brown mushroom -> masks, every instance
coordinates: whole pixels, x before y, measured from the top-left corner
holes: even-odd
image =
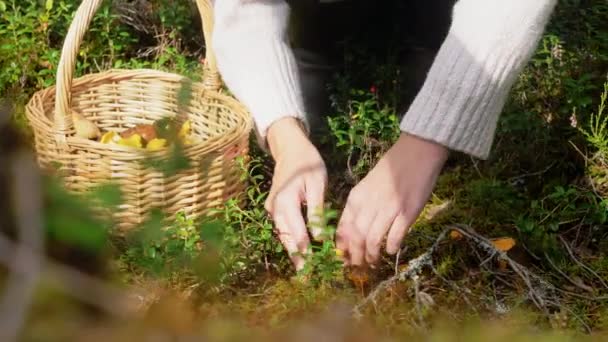
[[[158,137],[155,129],[153,125],[147,124],[141,124],[123,131],[120,135],[123,138],[128,138],[133,135],[136,134],[140,135],[145,141],[150,141]]]

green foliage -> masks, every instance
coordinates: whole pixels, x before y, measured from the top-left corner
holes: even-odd
[[[47,178],[45,191],[47,204],[45,221],[46,231],[50,238],[76,248],[81,248],[93,253],[97,253],[106,248],[108,232],[111,227],[112,222],[99,216],[100,212],[93,211],[93,203],[98,210],[110,210],[120,201],[120,192],[115,186],[105,186],[94,190],[85,196],[76,195],[65,190],[57,179]]]
[[[605,225],[608,221],[608,200],[599,198],[592,192],[572,186],[567,187],[557,186],[551,193],[539,200],[532,200],[529,209],[517,219],[516,224],[525,239],[529,248],[533,251],[540,253],[547,252],[553,254],[559,253],[560,249],[557,243],[557,234],[562,232],[564,226],[583,225]]]
[[[555,103],[554,106],[559,108],[558,114],[566,115],[569,114],[568,106],[560,106],[564,100],[571,106],[582,108],[586,108],[593,103],[590,93],[597,88],[593,75],[577,64],[582,63],[581,56],[574,51],[568,50],[559,36],[548,34],[542,38],[541,47],[537,50],[531,61],[531,67],[543,72],[542,77],[536,78],[538,88],[536,92],[530,94],[541,98],[548,99]]]
[[[149,68],[169,71],[185,75],[194,79],[201,79],[200,52],[191,54],[183,44],[184,40],[198,48],[201,44],[200,26],[192,24],[197,15],[194,4],[186,0],[152,0],[143,2],[134,16],[132,12],[125,15],[124,4],[120,5],[107,0],[95,15],[92,23],[79,50],[75,71],[75,77],[112,68]],[[20,120],[22,115],[21,107],[33,92],[55,85],[56,72],[64,39],[80,1],[72,0],[42,0],[34,1],[1,0],[0,5],[0,67],[3,71],[0,75],[0,98],[9,98],[17,103],[19,111],[15,114]]]
[[[357,179],[367,172],[398,137],[400,133],[398,117],[392,107],[380,104],[376,94],[359,90],[353,90],[350,94],[350,100],[347,107],[349,111],[346,115],[336,115],[328,119],[331,135],[335,141],[335,145],[347,156],[349,169],[353,177]]]
[[[246,206],[242,199],[236,198],[228,200],[223,208],[217,210],[211,218],[196,221],[182,213],[177,214],[175,222],[163,229],[163,215],[159,212],[153,213],[149,221],[129,238],[129,245],[125,255],[127,263],[133,264],[146,271],[151,271],[156,274],[189,273],[195,272],[204,279],[213,274],[216,281],[229,282],[238,278],[253,275],[259,266],[269,265],[269,259],[283,265],[284,257],[278,254],[283,251],[282,246],[274,237],[272,222],[262,207],[267,194],[262,188],[263,176],[256,173],[264,166],[258,158],[248,164],[240,158],[239,162],[243,172],[243,176],[249,183],[246,193]],[[209,267],[212,264],[219,266],[211,272]]]
[[[183,212],[177,214],[174,222],[168,227],[163,227],[163,213],[156,211],[151,213],[149,220],[139,229],[133,232],[128,238],[129,246],[125,254],[128,262],[138,266],[143,270],[155,274],[169,274],[175,272],[188,272],[199,255],[202,247],[201,234],[203,227],[196,223]]]
[[[247,180],[248,186],[245,192],[245,198],[236,198],[228,200],[224,208],[219,212],[221,221],[224,225],[223,230],[224,241],[226,248],[222,261],[225,271],[234,275],[251,276],[260,267],[268,268],[275,267],[280,270],[286,266],[288,261],[283,253],[283,247],[275,236],[272,222],[264,207],[264,203],[269,193],[263,189],[266,179],[263,174],[264,165],[261,159],[255,158],[247,163],[242,159],[238,160],[241,166],[243,180]]]
[[[337,281],[342,280],[343,272],[343,264],[339,256],[339,252],[336,248],[334,240],[336,228],[331,222],[336,219],[338,212],[334,210],[325,210],[317,215],[322,219],[309,225],[309,229],[319,229],[321,232],[320,239],[323,240],[319,243],[312,242],[305,257],[306,262],[304,268],[300,271],[299,276],[306,280],[309,285],[313,286],[330,285]]]
[[[483,179],[475,180],[468,184],[466,189],[469,203],[479,210],[481,216],[491,217],[495,221],[508,220],[512,217],[511,213],[522,208],[523,197],[514,187],[503,181],[492,179]]]
[[[560,0],[554,15],[555,19],[550,21],[548,31],[559,35],[571,45],[579,49],[588,51],[597,61],[604,62],[608,62],[608,33],[605,29],[606,18],[608,18],[608,3],[600,0]]]
[[[167,156],[159,157],[150,157],[143,160],[142,165],[148,168],[152,168],[163,173],[167,177],[171,177],[184,170],[189,168],[192,164],[190,158],[185,154],[183,145],[178,141],[177,141],[171,145]]]
[[[516,226],[520,234],[517,246],[523,245],[541,261],[536,265],[552,278],[562,277],[543,261],[545,253],[569,276],[585,273],[569,259],[557,237],[567,239],[577,257],[603,277],[608,274],[606,226],[608,222],[608,200],[600,187],[587,187],[588,177],[608,187],[608,137],[606,112],[608,51],[608,5],[605,1],[561,0],[555,15],[534,56],[516,84],[500,121],[496,146],[488,163],[457,157],[450,160],[435,195],[450,204],[443,215],[417,226],[407,239],[408,250],[401,257],[402,264],[424,251],[446,224],[469,223],[487,237],[501,236]],[[310,245],[304,270],[296,276],[305,278],[310,287],[298,287],[298,296],[290,285],[275,289],[273,281],[292,275],[291,263],[273,231],[273,222],[264,209],[269,187],[269,164],[253,146],[252,161],[239,160],[247,186],[241,197],[230,199],[212,218],[198,221],[182,212],[168,222],[161,212],[152,212],[148,221],[118,250],[128,272],[171,280],[196,279],[202,289],[229,289],[218,296],[226,310],[245,311],[258,317],[263,309],[277,322],[324,299],[315,295],[329,290],[337,298],[344,270],[333,241],[337,211],[326,209],[319,224],[328,238]],[[337,176],[328,192],[331,197],[357,182],[399,136],[398,107],[401,88],[400,77],[410,71],[401,70],[395,55],[384,60],[370,58],[374,51],[345,44],[345,67],[331,85],[334,114],[329,120],[328,163],[330,173],[351,176],[347,183]],[[76,76],[111,68],[151,68],[180,73],[195,79],[200,78],[201,34],[192,0],[146,0],[138,12],[125,16],[123,5],[133,1],[106,2],[94,20],[80,51],[76,67]],[[53,85],[61,46],[77,5],[78,0],[0,1],[0,96],[14,99],[21,106],[34,91]],[[119,188],[107,185],[80,197],[69,193],[52,181],[46,189],[45,225],[52,240],[100,254],[107,244],[112,222],[96,215],[91,206],[109,211],[121,202]],[[464,290],[481,288],[483,297],[495,299],[505,293],[520,301],[519,294],[493,280],[511,279],[509,274],[476,276],[478,263],[461,244],[453,244],[436,261],[439,276],[458,279],[457,285]],[[378,297],[376,316],[392,328],[407,329],[410,318],[400,305],[409,293],[396,286],[387,302]],[[422,284],[443,310],[447,299],[466,308],[450,307],[449,315],[470,308],[457,297],[458,291],[446,286],[436,292],[437,282],[430,274]],[[145,163],[172,176],[189,165],[181,146],[176,146],[169,160],[152,160]],[[607,312],[599,301],[564,302],[588,321]],[[187,103],[190,89],[186,83],[178,95],[180,104]],[[378,270],[382,276],[393,273],[393,258]],[[253,302],[254,309],[239,308],[242,302]],[[579,158],[588,149],[596,154],[592,157]],[[579,276],[593,286],[593,276]],[[575,328],[581,326],[573,317],[568,324]],[[363,91],[370,83],[375,85],[373,90]],[[603,96],[596,97],[603,82]],[[326,207],[338,207],[340,203],[331,202]],[[391,309],[397,312],[393,317],[385,313]],[[571,126],[578,121],[580,130]]]
[[[503,151],[513,151],[518,154],[519,162],[531,159],[538,163],[539,155],[543,158],[555,158],[573,152],[563,141],[571,138],[576,139],[576,130],[571,127],[572,121],[575,117],[580,122],[587,122],[589,110],[594,105],[598,88],[606,79],[605,71],[608,66],[608,46],[605,42],[607,38],[605,24],[608,19],[608,5],[603,1],[561,0],[531,61],[520,76],[514,87],[504,113],[501,117],[498,132],[498,145],[494,150],[496,155]],[[579,113],[579,117],[573,116],[573,110]],[[567,158],[559,162],[566,162]]]
[[[581,131],[585,136],[590,144],[597,149],[598,152],[604,157],[608,157],[608,113],[605,112],[606,106],[606,100],[608,96],[608,80],[604,85],[604,90],[601,97],[597,112],[591,115],[588,125],[588,129],[580,128]]]

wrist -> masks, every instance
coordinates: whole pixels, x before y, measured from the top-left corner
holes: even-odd
[[[427,160],[432,160],[438,164],[443,164],[447,159],[449,155],[449,150],[446,146],[436,142],[422,138],[403,132],[402,132],[397,143],[399,145]]]
[[[287,149],[293,146],[300,146],[304,143],[309,143],[305,127],[300,119],[293,117],[285,117],[274,122],[268,129],[266,138],[268,146],[273,157],[276,160],[280,159]]]

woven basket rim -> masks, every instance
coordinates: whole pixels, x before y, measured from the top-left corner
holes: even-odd
[[[166,80],[174,79],[177,83],[185,80],[190,82],[193,89],[193,97],[214,99],[223,106],[231,108],[231,112],[236,113],[239,122],[222,133],[209,136],[204,140],[184,147],[184,153],[189,156],[222,152],[250,133],[253,125],[251,118],[239,114],[248,112],[243,105],[231,97],[214,90],[206,88],[201,82],[192,80],[186,76],[161,70],[141,68],[137,69],[112,69],[84,75],[73,80],[73,88],[82,87],[92,87],[110,82],[130,81],[139,79],[144,80],[164,78]],[[120,158],[131,158],[142,159],[152,156],[160,156],[168,154],[166,150],[157,151],[153,152],[125,146],[107,144],[103,144],[97,141],[79,138],[72,135],[66,139],[68,144],[87,149],[94,153],[110,152],[115,155],[120,152]],[[52,85],[34,93],[26,105],[28,121],[33,124],[30,116],[34,116],[39,120],[45,130],[51,133],[55,131],[52,115],[54,107],[46,109],[41,105],[51,99],[55,101],[56,86]],[[40,113],[43,113],[42,117],[27,109],[33,107],[39,109]]]

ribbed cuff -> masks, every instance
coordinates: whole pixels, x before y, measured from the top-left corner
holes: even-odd
[[[406,133],[439,143],[453,150],[460,151],[484,159],[488,158],[498,117],[505,97],[505,87],[495,77],[509,72],[512,62],[491,60],[484,55],[488,67],[482,64],[467,51],[456,37],[450,35],[445,41],[437,56],[421,89],[402,120],[400,127]]]
[[[443,145],[453,150],[460,151],[482,159],[488,159],[493,141],[498,119],[511,88],[536,46],[553,7],[554,0],[531,2],[519,0],[507,3],[461,0],[455,11],[453,24],[431,67],[424,84],[402,120],[400,127],[402,131]],[[499,3],[505,9],[492,8]]]

